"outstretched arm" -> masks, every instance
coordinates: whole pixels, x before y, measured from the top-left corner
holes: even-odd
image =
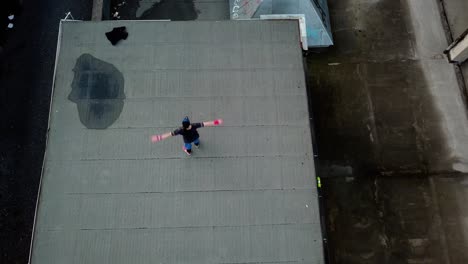
[[[174,135],[173,134],[172,132],[171,132],[170,132],[163,134],[159,135],[155,135],[151,136],[151,140],[153,143],[161,141],[166,139]]]
[[[215,119],[217,120],[203,122],[203,125],[206,126],[218,126],[223,124],[223,120],[221,119]]]

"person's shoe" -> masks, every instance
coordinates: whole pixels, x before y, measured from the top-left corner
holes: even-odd
[[[198,144],[194,144],[196,148],[199,148],[200,147],[200,143]]]
[[[190,156],[191,154],[191,149],[188,149],[188,150],[184,147],[183,149],[186,154]]]

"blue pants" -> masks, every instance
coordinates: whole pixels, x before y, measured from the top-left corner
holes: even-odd
[[[197,139],[196,139],[192,142],[190,143],[184,143],[184,145],[185,149],[190,150],[191,150],[192,146],[192,143],[195,143],[193,144],[198,145],[200,142],[198,137]]]

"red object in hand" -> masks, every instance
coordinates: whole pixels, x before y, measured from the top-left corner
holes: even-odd
[[[152,142],[157,142],[162,140],[162,136],[160,135],[153,135],[151,138]]]
[[[215,120],[214,121],[214,125],[220,125],[224,122],[223,121],[222,119],[217,119]]]

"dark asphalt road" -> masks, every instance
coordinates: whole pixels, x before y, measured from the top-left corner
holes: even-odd
[[[29,252],[30,240],[38,187],[42,164],[49,107],[58,29],[60,19],[64,17],[66,12],[71,11],[75,19],[89,20],[91,16],[92,0],[79,1],[65,0],[47,0],[43,1],[21,0],[22,13],[15,17],[14,28],[9,33],[0,53],[0,112],[1,116],[0,143],[0,263],[27,263]],[[0,8],[3,14],[6,9],[4,5],[12,0],[2,1]]]

